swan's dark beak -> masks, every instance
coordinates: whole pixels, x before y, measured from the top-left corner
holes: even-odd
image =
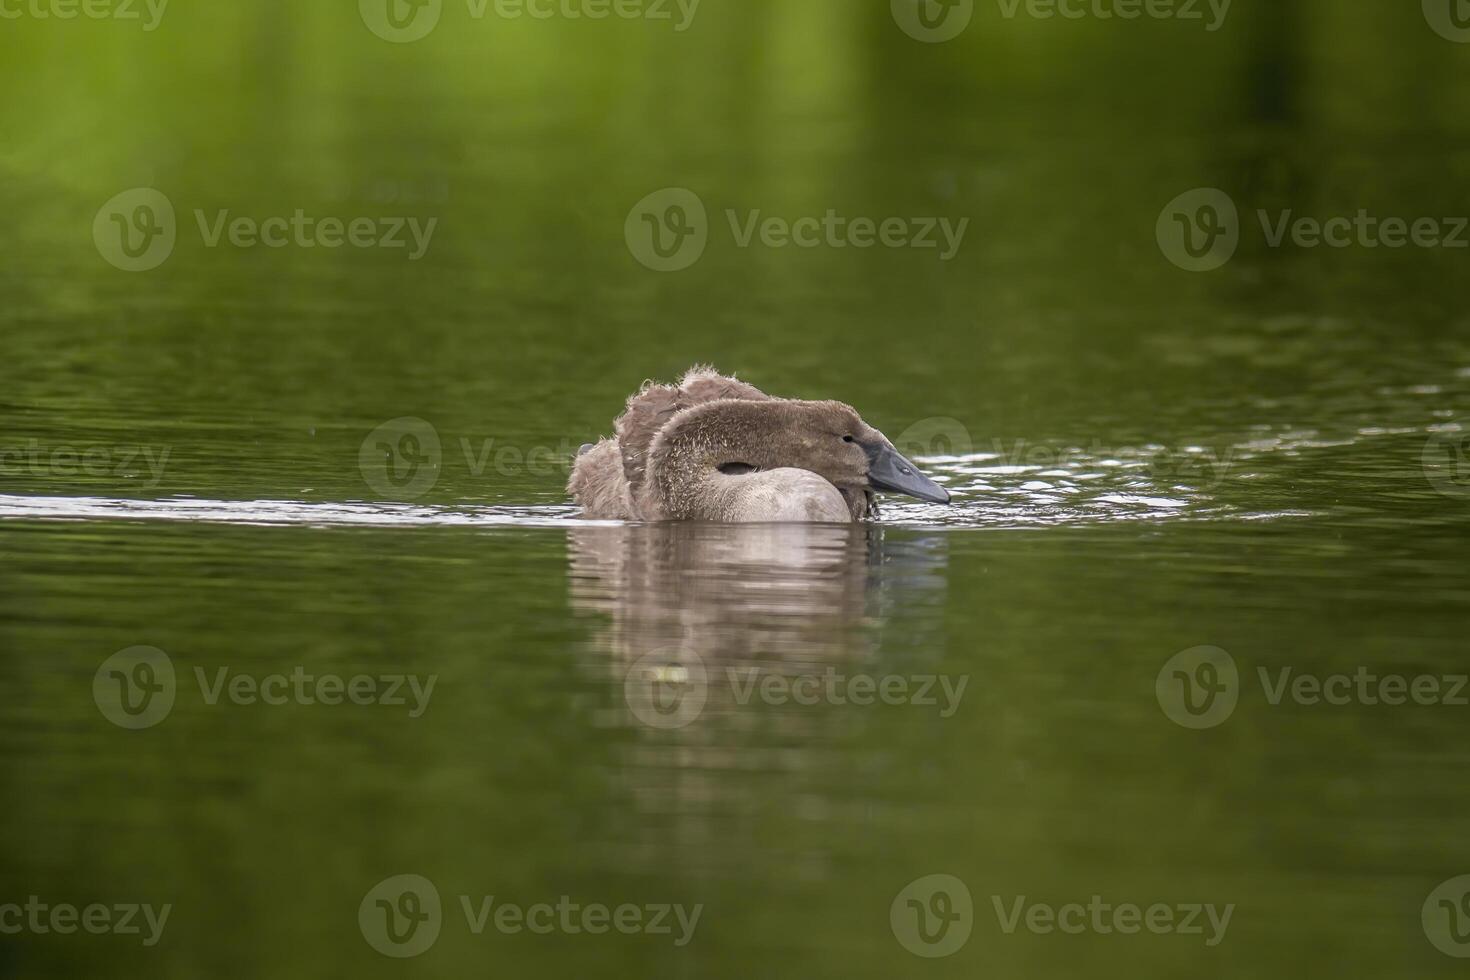
[[[915,465],[885,441],[879,444],[863,446],[869,457],[869,480],[872,487],[880,491],[905,494],[929,502],[946,504],[950,502],[950,494],[919,471]]]

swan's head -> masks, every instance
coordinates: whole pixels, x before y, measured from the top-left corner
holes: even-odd
[[[728,441],[729,450],[716,462],[721,472],[733,475],[790,466],[816,473],[838,488],[845,497],[874,491],[905,494],[932,503],[949,503],[950,493],[926,476],[877,429],[867,424],[853,407],[837,401],[772,400],[763,402],[723,403],[734,407],[743,437]]]

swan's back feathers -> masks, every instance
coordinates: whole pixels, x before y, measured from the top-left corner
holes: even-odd
[[[621,452],[625,477],[631,494],[637,494],[645,481],[648,452],[660,430],[682,410],[701,404],[721,399],[766,400],[770,397],[753,386],[734,378],[720,375],[712,367],[698,366],[687,372],[677,386],[646,382],[640,391],[628,399],[625,411],[613,424]]]
[[[595,519],[637,519],[637,515],[623,471],[617,442],[613,439],[603,439],[594,445],[584,446],[575,461],[567,489],[583,507],[585,515]]]

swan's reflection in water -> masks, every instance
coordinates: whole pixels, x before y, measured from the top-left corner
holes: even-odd
[[[833,699],[828,678],[919,673],[942,656],[946,537],[867,526],[669,524],[578,528],[570,532],[571,600],[575,611],[595,617],[588,673],[606,686],[604,725],[620,730],[616,780],[638,802],[619,843],[644,851],[632,861],[667,859],[671,845],[695,863],[739,860],[731,841],[751,832],[748,816],[767,811],[783,819],[832,810],[831,774],[860,766],[883,744],[882,712],[892,711],[876,699],[859,706],[841,688]],[[705,849],[716,837],[726,845],[716,851]]]

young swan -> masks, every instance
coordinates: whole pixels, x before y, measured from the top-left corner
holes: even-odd
[[[584,448],[574,467],[568,489],[590,518],[641,520],[702,520],[732,522],[849,522],[876,515],[873,491],[901,492],[932,502],[948,503],[949,494],[918,471],[879,431],[867,425],[853,408],[836,401],[801,401],[772,398],[747,384],[696,368],[676,387],[652,386],[630,399],[628,410],[616,423],[618,438]]]

